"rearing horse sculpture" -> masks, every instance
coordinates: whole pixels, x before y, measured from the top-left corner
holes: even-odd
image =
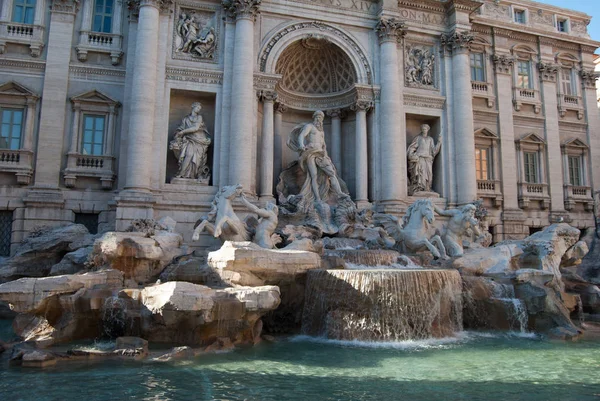
[[[397,217],[385,214],[377,214],[375,217],[376,221],[395,239],[400,246],[403,253],[416,253],[420,251],[429,250],[435,258],[439,258],[448,259],[442,240],[438,234],[428,239],[427,235],[427,231],[430,225],[435,221],[434,208],[430,199],[419,199],[409,207],[401,223]]]
[[[234,211],[232,204],[232,200],[242,195],[242,186],[238,185],[231,186],[224,186],[216,195],[212,203],[210,213],[198,222],[195,228],[192,239],[195,241],[199,240],[200,233],[206,231],[214,237],[219,238],[223,241],[248,241],[250,238],[250,234],[245,223],[238,217]]]

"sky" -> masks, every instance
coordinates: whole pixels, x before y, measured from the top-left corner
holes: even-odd
[[[588,31],[593,40],[600,41],[600,0],[536,0],[536,1],[560,7],[584,12],[592,17],[591,23],[588,27]],[[595,52],[600,54],[600,49]]]

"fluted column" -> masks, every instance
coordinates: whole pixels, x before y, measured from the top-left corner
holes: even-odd
[[[363,204],[368,202],[368,154],[367,131],[367,124],[366,111],[372,107],[372,103],[368,101],[358,101],[351,107],[355,113],[355,186],[355,200],[358,205]]]
[[[401,101],[400,83],[398,67],[398,52],[397,45],[404,32],[404,25],[393,18],[381,18],[376,27],[380,45],[380,84],[381,88],[380,101],[380,135],[381,183],[381,199],[383,203],[390,202],[395,203],[407,197],[406,135],[402,123],[404,110]]]
[[[152,166],[154,119],[157,72],[159,21],[159,15],[163,0],[139,0],[139,13],[136,39],[135,59],[132,74],[132,82],[127,156],[128,160],[128,166],[125,179],[125,190],[149,191],[151,178]]]
[[[597,73],[592,70],[582,70],[580,74],[582,82],[583,97],[585,106],[586,119],[588,124],[587,133],[587,138],[589,149],[589,159],[591,166],[584,162],[584,169],[589,179],[585,181],[587,185],[592,187],[593,194],[600,189],[600,136],[598,132],[600,125],[600,111],[597,106],[597,98],[596,85]]]
[[[231,93],[231,112],[229,146],[229,175],[228,180],[230,184],[241,184],[247,192],[252,186],[252,155],[253,131],[250,127],[254,122],[253,108],[254,96],[253,82],[254,58],[254,22],[261,0],[228,0],[223,3],[227,10],[235,15],[236,21],[234,40],[234,56]]]
[[[287,110],[287,106],[281,103],[277,102],[274,107],[274,161],[275,171],[280,172],[283,168],[283,150],[285,146],[283,136],[284,138],[283,127],[283,115]],[[273,185],[276,185],[278,181],[278,176],[274,176],[274,180]]]
[[[559,122],[557,92],[557,78],[559,70],[559,66],[549,63],[540,62],[538,66],[542,83],[542,91],[545,122],[545,137],[547,144],[546,154],[547,166],[540,162],[540,171],[546,167],[547,175],[542,173],[542,182],[548,182],[551,202],[551,212],[557,211],[564,212],[564,191],[563,182],[562,159],[560,144]]]
[[[273,180],[274,158],[274,105],[277,95],[274,91],[267,91],[263,90],[259,95],[263,105],[262,137],[260,158],[260,196],[261,200],[269,201],[274,199],[273,194]]]
[[[342,169],[342,146],[341,139],[342,131],[341,120],[343,116],[343,111],[340,109],[336,109],[327,111],[328,116],[331,118],[331,147],[329,151],[332,160],[339,174],[341,173]]]
[[[229,145],[231,114],[231,91],[232,83],[234,50],[235,30],[234,18],[229,14],[225,21],[224,57],[223,60],[224,76],[222,88],[221,115],[221,120],[220,137],[218,141],[219,149],[219,156],[215,161],[215,166],[218,166],[218,175],[214,177],[218,182],[219,186],[228,185],[229,159],[230,143]]]
[[[26,120],[25,127],[25,131],[23,141],[23,149],[31,151],[33,150],[33,144],[34,126],[36,118],[36,113],[35,113],[38,96],[28,96],[27,99]]]
[[[441,41],[443,46],[448,46],[452,53],[452,68],[453,90],[452,96],[453,106],[453,126],[451,131],[454,137],[454,160],[456,175],[457,190],[456,201],[459,204],[469,203],[477,199],[477,187],[475,169],[475,150],[471,78],[470,69],[469,46],[475,37],[468,31],[456,31],[449,35],[442,35]]]

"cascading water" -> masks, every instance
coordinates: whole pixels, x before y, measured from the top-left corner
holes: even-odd
[[[397,262],[400,255],[397,251],[389,250],[378,250],[356,249],[339,249],[335,250],[326,250],[324,255],[338,257],[343,259],[348,263],[356,265],[361,265],[373,267],[392,265]]]
[[[490,281],[492,288],[492,299],[498,300],[504,304],[508,314],[510,326],[512,329],[517,330],[523,333],[527,332],[528,324],[528,314],[526,309],[521,300],[515,297],[514,285],[506,284]]]
[[[459,273],[453,270],[413,269],[375,269],[371,270],[317,270],[308,272],[308,277],[302,323],[302,334],[322,336],[333,339],[372,341],[398,341],[450,336],[462,329],[462,302],[461,293],[462,283]]]
[[[114,295],[105,299],[102,309],[102,333],[105,338],[113,339],[125,334],[127,322],[126,311],[126,301]]]

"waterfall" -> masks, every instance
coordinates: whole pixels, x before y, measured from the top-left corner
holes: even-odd
[[[511,329],[517,330],[523,333],[527,332],[528,324],[528,315],[527,310],[522,301],[515,296],[514,286],[511,284],[506,284],[490,281],[490,285],[492,286],[492,299],[495,299],[505,304],[506,309]]]
[[[326,250],[324,255],[338,257],[343,259],[348,263],[356,265],[361,265],[374,267],[377,266],[392,265],[396,263],[400,255],[397,251],[389,250],[378,250],[356,249],[339,249],[337,250]]]
[[[410,269],[405,270],[393,269],[378,269],[376,270],[316,270],[308,272],[305,300],[302,322],[302,333],[308,335],[325,336],[330,339],[373,341],[398,341],[449,336],[462,329],[462,301],[461,294],[462,282],[459,274],[456,270]]]
[[[119,298],[116,294],[105,299],[102,309],[102,336],[108,338],[113,339],[124,335],[126,331],[127,318],[126,317],[126,300]]]

